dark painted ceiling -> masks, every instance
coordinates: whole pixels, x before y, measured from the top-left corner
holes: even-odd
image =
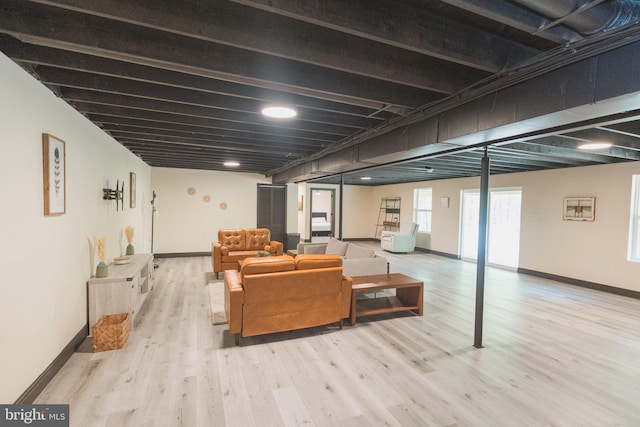
[[[235,1],[81,0],[38,1],[0,0],[0,50],[152,167],[228,170],[222,163],[231,159],[241,164],[234,170],[276,176],[300,165],[322,159],[338,148],[360,143],[398,128],[406,120],[436,109],[446,112],[446,102],[474,90],[480,91],[518,70],[520,79],[533,64],[553,62],[554,55],[597,42],[606,49],[609,38],[619,45],[640,41],[637,23],[640,11],[638,1],[418,0],[239,0]],[[640,160],[640,112],[628,110],[577,126],[510,141],[491,141],[492,174]],[[373,185],[479,175],[483,143],[460,150],[436,149],[421,157],[385,163],[376,168],[342,167],[346,183]],[[261,107],[276,103],[292,104],[298,111],[297,118],[278,121],[261,116]],[[613,141],[614,147],[593,154],[575,149],[581,141]],[[324,183],[337,180],[324,173]],[[374,178],[366,182],[359,179],[363,174]],[[291,177],[290,182],[311,177]]]

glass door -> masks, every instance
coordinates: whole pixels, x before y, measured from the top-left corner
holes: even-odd
[[[479,190],[463,190],[462,195],[461,231],[461,258],[468,260],[477,260],[479,221],[480,198],[480,194]]]
[[[489,208],[487,246],[487,263],[514,269],[518,267],[520,234],[521,200],[522,189],[499,189],[489,191]],[[464,190],[462,194],[461,235],[461,258],[469,260],[477,260],[480,195],[479,190]]]
[[[490,192],[490,200],[488,246],[487,263],[513,268],[518,268],[520,233],[521,207],[521,190],[499,190]]]

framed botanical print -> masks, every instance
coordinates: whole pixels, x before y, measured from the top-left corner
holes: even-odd
[[[43,183],[44,205],[44,216],[51,216],[62,215],[66,213],[66,161],[65,142],[62,140],[49,134],[43,133]]]
[[[134,172],[130,172],[130,208],[135,208],[136,206],[136,175]]]

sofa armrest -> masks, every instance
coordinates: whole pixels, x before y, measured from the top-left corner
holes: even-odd
[[[216,272],[223,271],[217,267],[221,266],[222,256],[221,248],[221,244],[218,242],[213,242],[212,245],[212,263],[213,271]]]
[[[414,236],[407,234],[397,234],[393,236],[393,240],[394,244],[399,245],[405,245],[410,244],[408,245],[414,244],[416,240]]]
[[[283,243],[276,241],[270,241],[269,245],[265,245],[265,251],[270,253],[273,256],[279,256],[283,255],[284,251],[284,247]]]
[[[229,332],[233,334],[240,333],[242,329],[242,316],[244,301],[244,290],[241,281],[241,277],[238,271],[232,270],[224,270],[224,288],[225,292],[224,299],[225,312],[229,328]]]
[[[341,284],[341,289],[342,297],[341,302],[340,313],[341,319],[348,318],[350,314],[351,302],[352,292],[352,288],[353,282],[351,277],[347,276],[343,276]]]

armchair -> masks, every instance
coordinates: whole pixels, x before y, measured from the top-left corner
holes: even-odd
[[[381,249],[391,252],[398,253],[405,253],[413,251],[415,249],[416,241],[416,236],[418,229],[418,223],[402,223],[398,232],[386,231],[382,231],[381,238]]]

